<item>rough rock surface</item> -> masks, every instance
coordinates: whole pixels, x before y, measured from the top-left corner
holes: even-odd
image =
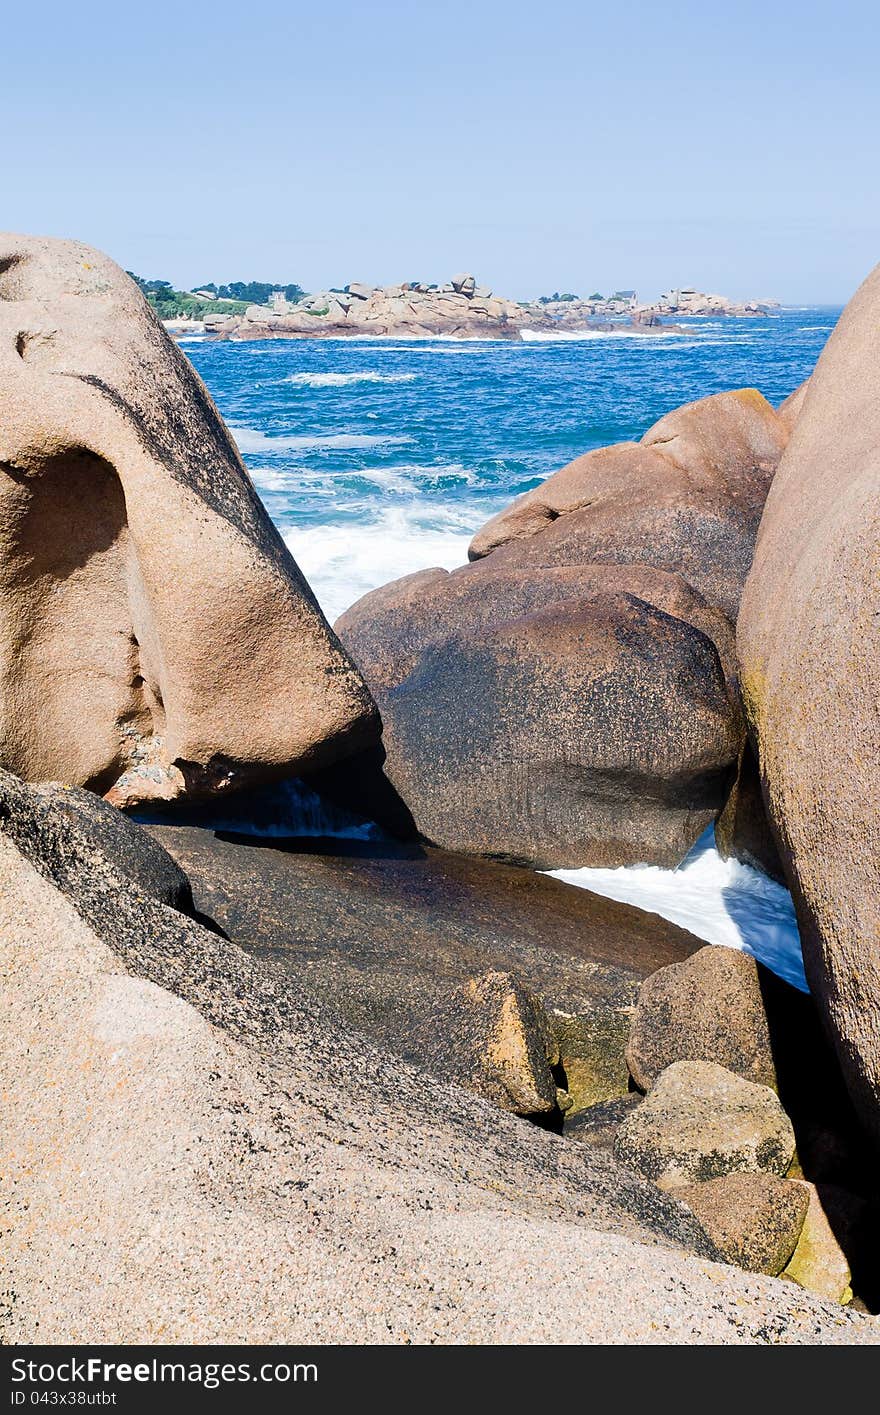
[[[744,741],[730,638],[766,494],[789,433],[788,425],[755,389],[742,389],[694,402],[665,416],[637,443],[599,449],[573,462],[490,521],[471,542],[472,564],[451,573],[429,569],[386,586],[359,600],[336,626],[379,703],[385,729],[384,775],[358,775],[358,786],[391,827],[401,812],[383,802],[392,789],[422,836],[446,848],[493,855],[543,867],[613,866],[641,862],[675,865],[726,803]]]
[[[552,1011],[548,1020],[560,1056],[560,1065],[565,1078],[565,1088],[571,1103],[567,1110],[567,1117],[572,1117],[580,1111],[626,1094],[629,1088],[629,1074],[625,1058],[625,1051],[632,1019],[629,1009],[609,1009],[602,1013],[597,1010],[583,1015]]]
[[[625,578],[618,567],[602,567],[599,573],[521,576],[518,592],[509,593],[510,577],[489,564],[378,591],[361,601],[336,626],[377,699],[384,720],[385,778],[408,808],[421,835],[438,845],[551,868],[643,862],[677,864],[723,803],[743,735],[716,641],[706,632],[712,611],[679,581],[633,566]],[[376,812],[381,808],[379,784],[369,793]],[[451,627],[451,603],[456,604],[457,628]],[[450,595],[450,608],[436,605]]]
[[[749,1080],[765,1086],[776,1086],[776,1073],[759,967],[749,956],[732,949],[707,945],[687,959],[660,969],[642,983],[626,1050],[626,1060],[634,1080],[642,1090],[650,1090],[659,1075],[676,1061],[711,1061]]]
[[[795,1153],[794,1132],[774,1090],[745,1080],[713,1062],[679,1060],[660,1074],[644,1102],[622,1123],[615,1138],[614,1153],[619,1162],[639,1170],[664,1188],[676,1189],[739,1171],[785,1174]]]
[[[697,1217],[716,1246],[726,1259],[747,1271],[779,1274],[792,1257],[803,1229],[809,1201],[805,1185],[769,1173],[757,1174],[736,1172],[676,1191],[676,1197],[688,1206]]]
[[[552,1070],[559,1057],[542,1004],[511,974],[493,970],[468,980],[447,1009],[447,1015],[440,1009],[435,1017],[437,1047],[443,1058],[443,1068],[465,1079],[470,1088],[506,1110],[523,1115],[545,1115],[557,1109],[557,1089]],[[442,1069],[435,1063],[433,1070]]]
[[[569,1139],[611,1152],[618,1129],[625,1119],[642,1103],[643,1097],[634,1091],[612,1099],[603,1101],[579,1111],[567,1112],[564,1119],[564,1135]]]
[[[641,980],[660,965],[687,957],[700,943],[693,936],[654,915],[520,869],[389,842],[325,841],[320,855],[308,839],[258,839],[189,826],[161,825],[150,828],[190,877],[197,907],[245,948],[282,967],[293,980],[320,996],[337,1017],[403,1058],[488,1094],[485,1070],[474,1059],[492,1032],[491,1008],[476,1008],[467,996],[475,979],[487,974],[514,974],[518,992],[539,997],[546,1006],[564,1069],[580,1059],[585,1071],[573,1067],[570,1080],[605,1087],[605,1095],[627,1087],[623,1048]],[[556,1027],[556,1010],[567,1013],[578,1037]]]
[[[880,539],[880,267],[852,298],[821,354],[793,434],[769,496],[738,623],[743,695],[759,759],[764,794],[798,914],[808,980],[837,1043],[841,1065],[866,1122],[880,1139],[880,760],[877,752],[880,681],[877,604],[878,546]]]
[[[320,764],[376,739],[379,730],[374,706],[257,496],[215,406],[185,357],[173,346],[133,281],[107,257],[75,242],[5,235],[0,240],[0,764],[29,779],[56,779],[109,792],[120,802],[229,788],[255,776]]]
[[[876,1343],[876,1326],[770,1279],[750,1277],[708,1260],[708,1242],[681,1206],[604,1160],[390,1059],[344,1028],[277,972],[140,891],[97,850],[60,849],[58,836],[35,825],[24,856],[4,828],[0,833],[0,940],[6,1041],[0,1055],[7,1108],[2,1171],[5,1241],[3,1337],[7,1342],[301,1342]],[[28,789],[2,778],[5,812],[31,810]]]
[[[575,460],[493,518],[474,536],[469,553],[475,559],[507,546],[506,563],[510,566],[529,552],[517,543],[539,534],[542,565],[588,564],[592,562],[645,563],[680,575],[710,603],[735,620],[769,486],[789,435],[786,423],[757,390],[747,388],[708,397],[668,413],[647,431],[640,442],[601,448]]]
[[[42,831],[53,831],[60,849],[93,851],[111,859],[115,868],[151,897],[183,912],[193,913],[193,898],[187,875],[162,846],[144,830],[134,828],[132,823],[118,808],[86,789],[54,783],[37,783],[27,797],[28,809],[9,809],[0,785],[0,819],[5,830],[24,848]],[[4,772],[2,778],[7,790],[15,785]]]

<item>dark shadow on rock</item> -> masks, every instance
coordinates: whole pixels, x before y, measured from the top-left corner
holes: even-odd
[[[210,916],[194,908],[190,911],[190,916],[203,927],[217,936],[230,943],[229,936],[219,924]]]
[[[333,836],[268,836],[230,830],[218,830],[214,832],[216,839],[240,846],[273,850],[289,854],[325,856],[342,859],[416,860],[425,858],[425,851],[418,843],[384,837],[368,838]]]
[[[306,778],[306,783],[324,801],[329,802],[340,809],[358,814],[374,822],[394,836],[403,840],[419,839],[419,833],[411,812],[385,773],[384,766],[387,756],[384,746],[380,743],[355,756],[336,763]]]
[[[758,974],[767,1017],[780,1098],[795,1130],[798,1162],[805,1179],[815,1184],[827,1219],[851,1269],[853,1291],[871,1311],[880,1310],[880,1213],[877,1196],[880,1191],[880,1159],[860,1121],[848,1093],[832,1043],[827,1036],[813,998],[797,990],[759,965]]]

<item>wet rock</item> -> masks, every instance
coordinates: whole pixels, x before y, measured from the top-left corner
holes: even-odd
[[[254,839],[225,830],[222,837],[197,827],[153,826],[152,830],[192,879],[196,905],[245,948],[272,961],[300,984],[319,995],[341,1020],[407,1060],[464,1085],[483,1075],[474,1060],[491,1028],[492,1009],[466,1004],[472,980],[486,974],[512,975],[518,987],[540,999],[552,1017],[556,1009],[576,1017],[579,1029],[609,1043],[604,1059],[596,1042],[593,1057],[597,1083],[614,1065],[612,1053],[616,1046],[618,1075],[626,1088],[622,1020],[629,1018],[642,978],[660,964],[685,957],[700,945],[697,939],[658,917],[528,871],[389,841],[326,840],[320,845],[305,839]],[[489,1002],[506,995],[490,989]]]

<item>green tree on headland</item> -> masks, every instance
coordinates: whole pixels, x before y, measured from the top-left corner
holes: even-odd
[[[253,281],[245,282],[238,281],[218,286],[213,281],[197,285],[195,289],[213,292],[217,298],[238,300],[251,304],[267,304],[274,292],[280,291],[289,302],[295,303],[302,299],[306,292],[297,284],[285,284]]]
[[[280,286],[264,282],[240,282],[219,286],[211,282],[195,287],[200,291],[212,292],[215,298],[206,298],[188,291],[175,290],[168,280],[147,280],[128,270],[128,275],[135,281],[162,320],[181,318],[201,319],[207,314],[219,313],[242,314],[249,304],[267,304],[274,291],[281,289],[287,300],[293,303],[302,298],[305,292],[296,284]]]

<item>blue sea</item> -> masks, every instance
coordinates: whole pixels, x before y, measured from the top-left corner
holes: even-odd
[[[684,402],[738,386],[756,386],[775,404],[808,376],[839,312],[831,309],[787,310],[775,318],[692,321],[683,334],[642,336],[621,332],[517,341],[410,341],[352,339],[213,343],[186,340],[184,346],[231,428],[262,497],[331,621],[368,589],[432,564],[450,568],[464,562],[471,534],[494,512],[584,451],[616,441],[639,438],[659,416]]]
[[[182,341],[237,440],[258,490],[331,621],[360,596],[395,577],[431,566],[451,568],[466,561],[469,538],[487,518],[584,451],[621,440],[638,438],[664,413],[695,398],[742,386],[755,386],[777,404],[809,375],[840,312],[836,309],[811,307],[764,318],[688,321],[686,332],[644,337],[621,331],[516,341],[407,341],[358,339],[246,342]],[[564,880],[668,917],[707,941],[749,952],[801,989],[806,987],[792,900],[786,890],[752,868],[719,858],[710,830],[676,872],[649,866],[558,872]],[[285,828],[301,834],[329,832],[319,804],[297,799]]]

